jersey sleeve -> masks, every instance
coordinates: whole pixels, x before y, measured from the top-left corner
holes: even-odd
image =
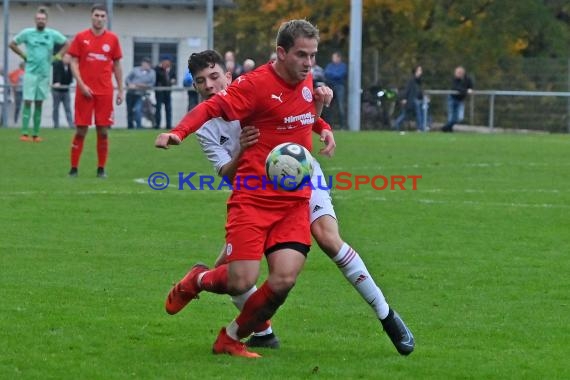
[[[221,168],[232,160],[232,158],[228,152],[220,145],[218,137],[213,134],[211,130],[203,127],[199,129],[196,133],[196,137],[200,145],[202,150],[206,156],[208,160],[214,168],[217,174],[220,174]]]
[[[201,126],[209,120],[216,117],[223,117],[223,111],[214,100],[218,95],[213,98],[209,99],[199,104],[186,114],[183,118],[173,130],[171,133],[176,135],[182,140],[192,133],[196,132]]]
[[[256,92],[255,87],[251,80],[249,80],[247,74],[239,79],[235,80],[226,90],[219,93],[220,95],[213,98],[223,111],[224,113],[224,119],[230,121],[237,120],[241,120],[251,115],[255,109],[255,100],[258,95]]]
[[[64,44],[67,40],[67,39],[61,32],[52,29],[53,39],[54,37],[54,42],[57,44]]]
[[[79,39],[77,35],[76,35],[74,39],[72,41],[68,50],[67,49],[67,54],[68,54],[74,57],[79,57],[80,55],[80,50]]]
[[[114,43],[113,55],[112,57],[113,61],[116,61],[122,59],[123,56],[122,49],[118,38],[115,34]]]
[[[332,127],[324,120],[320,117],[319,117],[315,123],[313,125],[313,131],[318,134],[321,134],[323,130],[328,130],[332,131]]]
[[[14,38],[15,43],[19,45],[26,42],[27,41],[27,37],[29,33],[30,28],[26,28],[18,33]]]

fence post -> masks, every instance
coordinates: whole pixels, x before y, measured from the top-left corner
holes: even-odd
[[[570,133],[570,97],[567,97],[567,132]],[[570,57],[568,60],[568,90],[570,93]]]
[[[493,92],[490,96],[489,105],[489,121],[488,123],[491,130],[491,132],[494,128],[494,111],[495,95]]]
[[[474,102],[475,94],[473,94],[469,97],[470,99],[470,117],[469,115],[470,125],[474,126],[472,125],[476,124],[474,122]]]

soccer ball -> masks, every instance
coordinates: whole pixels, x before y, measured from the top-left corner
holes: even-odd
[[[288,191],[293,191],[299,188],[301,185],[310,181],[313,171],[312,161],[313,159],[311,154],[307,149],[300,145],[295,143],[284,143],[275,147],[268,155],[266,159],[266,174],[269,180],[275,182],[281,188]]]

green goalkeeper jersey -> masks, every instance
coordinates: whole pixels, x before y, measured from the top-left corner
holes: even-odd
[[[26,62],[25,69],[27,73],[45,76],[49,75],[52,63],[52,58],[54,54],[54,46],[57,44],[64,44],[67,39],[63,34],[56,30],[49,28],[40,31],[35,28],[26,28],[16,35],[14,40],[18,45],[25,44]]]

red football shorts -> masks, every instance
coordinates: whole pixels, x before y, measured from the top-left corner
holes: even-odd
[[[308,200],[297,200],[284,203],[280,202],[267,207],[260,203],[255,204],[242,201],[228,203],[228,218],[226,226],[226,262],[242,260],[261,260],[266,250],[282,243],[299,243],[308,247],[311,243]]]
[[[75,106],[75,125],[80,126],[88,126],[92,125],[94,116],[96,126],[110,126],[114,124],[113,115],[113,94],[97,95],[93,95],[92,98],[87,98],[79,90],[76,91]]]

